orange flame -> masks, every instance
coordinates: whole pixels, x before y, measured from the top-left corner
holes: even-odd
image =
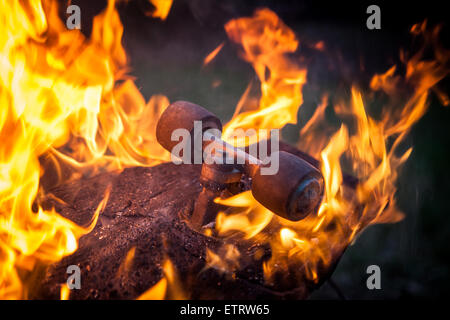
[[[156,284],[146,291],[140,296],[136,299],[139,300],[163,300],[165,296],[167,288],[167,280],[166,278],[162,278],[161,280],[156,283]]]
[[[149,1],[155,8],[156,9],[152,12],[146,14],[148,15],[155,18],[159,18],[164,21],[167,17],[170,11],[173,1],[174,0],[149,0]]]
[[[69,300],[70,294],[70,290],[66,283],[61,286],[60,293],[60,300]]]
[[[231,41],[239,45],[241,56],[253,66],[260,82],[261,97],[257,104],[250,103],[244,104],[240,109],[240,113],[235,115],[224,128],[223,136],[226,141],[235,135],[236,129],[272,129],[281,128],[288,123],[296,123],[298,109],[303,102],[302,88],[306,81],[306,69],[302,67],[292,60],[286,54],[295,52],[299,44],[292,30],[285,25],[274,12],[267,9],[261,9],[256,11],[254,16],[250,18],[241,18],[232,20],[225,25],[225,29]],[[241,146],[246,144],[246,140],[240,139],[235,139],[229,142]]]
[[[262,208],[251,196],[250,192],[245,192],[228,199],[215,201],[239,209],[238,214],[234,208],[231,215],[221,211],[216,220],[217,235],[227,236],[231,232],[241,232],[244,237],[271,243],[272,257],[264,263],[264,273],[266,281],[271,282],[276,271],[294,261],[304,266],[307,279],[317,282],[320,266],[331,264],[334,252],[342,249],[353,241],[356,235],[369,225],[376,223],[396,222],[402,219],[403,214],[395,205],[396,180],[399,168],[410,156],[412,148],[400,153],[400,145],[411,128],[426,113],[428,96],[431,89],[437,93],[444,105],[450,100],[435,85],[449,74],[449,52],[438,46],[436,42],[439,26],[430,33],[424,24],[412,28],[413,34],[424,37],[424,48],[409,58],[402,52],[401,57],[406,67],[405,75],[396,74],[397,69],[394,65],[384,75],[375,75],[370,84],[372,91],[383,91],[390,100],[383,109],[381,121],[369,116],[364,100],[364,94],[354,86],[351,91],[351,100],[335,106],[338,115],[350,116],[356,123],[355,130],[343,122],[340,129],[330,137],[324,113],[329,104],[326,95],[314,114],[300,132],[300,144],[302,149],[310,154],[320,157],[321,169],[325,182],[325,196],[317,214],[295,223],[283,219]],[[292,31],[282,23],[274,13],[266,9],[257,11],[253,17],[233,20],[224,27],[232,41],[238,43],[242,48],[241,54],[245,60],[252,64],[261,82],[261,97],[258,105],[248,106],[230,121],[224,132],[227,138],[236,127],[269,128],[281,128],[287,123],[295,122],[296,112],[302,101],[301,88],[305,81],[306,70],[296,66],[286,69],[287,61],[285,54],[295,51],[298,43]],[[360,180],[355,193],[347,191],[343,184],[343,169],[340,163],[345,160],[349,164],[352,174]],[[424,60],[425,46],[434,46],[434,60]],[[279,230],[278,237],[269,236],[274,230]]]
[[[232,274],[239,269],[239,263],[238,259],[240,255],[240,251],[232,244],[226,244],[220,249],[218,253],[215,253],[207,248],[206,253],[206,264],[205,269],[213,268],[218,271],[223,273]]]
[[[26,298],[28,294],[24,274],[32,272],[37,263],[52,263],[74,252],[79,238],[93,229],[108,200],[109,190],[95,212],[88,227],[81,227],[62,217],[53,209],[44,209],[40,204],[45,193],[40,177],[49,169],[40,164],[43,158],[54,159],[54,169],[62,181],[61,164],[73,166],[77,174],[94,172],[100,168],[111,170],[133,165],[153,165],[169,159],[168,154],[156,141],[154,132],[159,116],[169,104],[167,97],[156,95],[146,102],[127,73],[127,57],[121,43],[123,28],[113,0],[109,0],[106,9],[94,19],[91,39],[86,39],[79,30],[68,30],[58,16],[57,2],[33,0],[28,2],[0,0],[0,139],[2,143],[0,147],[0,298]],[[435,86],[450,72],[447,66],[450,54],[436,42],[439,26],[429,33],[426,23],[412,27],[411,32],[425,41],[424,49],[409,57],[404,51],[401,55],[406,71],[404,75],[395,73],[401,68],[392,67],[384,75],[376,75],[371,82],[371,90],[383,92],[390,98],[379,121],[370,115],[365,98],[370,95],[352,87],[351,100],[338,105],[343,114],[350,115],[356,124],[355,130],[345,124],[330,137],[316,130],[325,120],[324,113],[329,104],[326,98],[300,135],[311,135],[302,142],[305,151],[320,157],[322,174],[325,180],[325,196],[317,214],[295,223],[284,220],[263,207],[247,192],[217,202],[241,209],[236,213],[219,213],[215,227],[221,237],[238,230],[245,238],[271,243],[272,257],[264,263],[265,280],[270,281],[278,268],[292,261],[302,262],[309,280],[317,281],[319,266],[330,263],[334,251],[352,242],[357,234],[370,224],[397,221],[404,215],[395,207],[395,184],[399,169],[412,152],[411,148],[401,154],[399,147],[411,128],[426,113],[430,91],[437,93],[442,102],[448,104],[449,98]],[[241,56],[253,66],[260,83],[260,98],[253,99],[248,86],[231,120],[224,128],[224,139],[230,139],[235,129],[264,129],[281,128],[290,123],[296,123],[298,110],[303,102],[302,89],[306,81],[307,69],[289,56],[297,50],[299,43],[293,31],[268,9],[259,9],[253,17],[235,19],[224,25],[230,40],[239,47]],[[164,277],[140,298],[187,298],[172,264],[167,258],[163,267]],[[209,265],[234,270],[239,266],[233,262],[239,255],[234,248],[228,247],[221,256],[209,251]],[[342,160],[348,161],[352,172],[360,181],[355,194],[348,196],[343,185]],[[165,20],[173,1],[151,0],[157,10],[151,15]],[[434,60],[424,60],[425,46],[434,48]],[[264,234],[268,226],[277,231],[275,237]],[[69,297],[64,285],[61,289],[61,299]],[[125,268],[132,260],[132,254],[124,260]],[[238,139],[235,143],[242,145],[249,141]],[[325,51],[325,44],[317,48]]]
[[[2,143],[0,147],[0,298],[27,298],[27,288],[21,275],[32,271],[37,262],[52,263],[77,250],[77,239],[94,228],[99,213],[106,203],[107,196],[97,210],[89,227],[83,228],[60,216],[53,210],[43,209],[39,204],[44,191],[39,179],[47,168],[41,167],[40,161],[43,156],[54,160],[55,170],[61,178],[59,166],[63,162],[76,168],[77,173],[96,168],[119,169],[126,165],[152,165],[167,159],[167,153],[156,143],[154,126],[160,114],[169,103],[165,96],[153,96],[147,104],[133,82],[126,76],[127,58],[121,43],[123,28],[113,0],[109,0],[105,11],[94,19],[91,39],[86,39],[79,30],[68,30],[58,16],[57,1],[36,1],[23,2],[0,0],[0,13],[0,139]]]
[[[203,63],[204,66],[208,65],[211,61],[215,59],[215,58],[219,53],[222,49],[225,43],[223,41],[222,43],[206,56]]]
[[[185,293],[183,288],[181,287],[181,283],[178,275],[170,259],[166,258],[163,264],[163,277],[153,286],[137,298],[137,300],[162,300],[166,298],[177,300],[184,300],[188,297]]]
[[[125,274],[129,271],[132,265],[134,257],[135,257],[136,247],[132,247],[127,253],[118,270],[117,275],[118,276]]]

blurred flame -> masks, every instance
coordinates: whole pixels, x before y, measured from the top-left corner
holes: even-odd
[[[156,9],[152,12],[147,14],[155,18],[159,18],[164,21],[167,17],[170,11],[173,1],[174,0],[149,0],[149,1],[155,8]]]
[[[314,44],[314,48],[319,51],[324,51],[325,49],[325,45],[324,41],[318,41],[318,42]]]
[[[219,251],[218,253],[215,253],[209,249],[206,250],[206,264],[205,269],[212,268],[221,272],[232,274],[239,269],[239,262],[240,252],[237,247],[231,244],[225,244]]]
[[[146,291],[140,296],[136,299],[139,300],[163,300],[165,296],[167,288],[167,278],[163,278],[159,281],[152,287]]]
[[[204,66],[208,65],[211,61],[215,59],[215,58],[221,50],[223,47],[225,43],[223,41],[222,43],[206,56],[203,63]]]
[[[135,256],[136,247],[132,247],[127,253],[118,270],[117,275],[118,276],[122,274],[126,274],[130,269],[132,265],[133,260]]]
[[[325,114],[326,109],[328,105],[328,95],[324,95],[321,100],[314,113],[305,125],[304,125],[300,131],[300,136],[301,138],[298,143],[300,150],[307,150],[310,155],[314,157],[319,158],[322,150],[327,141],[328,137],[323,133],[322,136],[318,136],[317,132],[326,132],[330,130],[326,124],[324,120]]]
[[[105,10],[94,19],[91,39],[86,39],[79,30],[68,30],[58,16],[57,1],[12,1],[0,0],[0,139],[2,143],[0,147],[0,298],[26,298],[28,293],[23,275],[25,271],[32,272],[37,263],[52,263],[76,251],[78,238],[94,228],[99,214],[106,204],[107,194],[96,211],[91,224],[85,228],[79,226],[57,214],[54,209],[43,209],[39,203],[45,194],[40,179],[44,172],[54,170],[57,176],[62,179],[60,164],[73,166],[77,174],[84,171],[94,173],[97,168],[118,169],[131,165],[153,165],[167,159],[167,153],[156,142],[154,130],[157,119],[169,102],[165,96],[153,96],[147,104],[127,74],[127,58],[121,43],[123,28],[116,10],[114,1],[110,0]],[[41,166],[40,161],[43,157],[54,160],[54,169]]]
[[[170,259],[166,258],[163,264],[163,278],[153,286],[136,299],[141,300],[163,300],[163,299],[184,300],[188,298],[181,286],[181,282],[177,273]]]
[[[69,300],[70,294],[70,290],[67,284],[63,284],[62,286],[61,284],[60,296],[60,300]]]

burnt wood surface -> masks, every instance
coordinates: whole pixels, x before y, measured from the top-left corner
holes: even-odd
[[[153,167],[140,167],[128,168],[120,173],[104,173],[91,178],[75,181],[56,188],[51,192],[65,202],[49,200],[48,205],[54,206],[60,214],[81,225],[88,224],[108,186],[112,186],[108,202],[101,214],[94,230],[80,239],[78,251],[46,269],[32,294],[32,298],[59,299],[61,285],[65,283],[68,276],[66,270],[69,265],[78,265],[81,270],[81,290],[71,290],[70,299],[134,299],[158,282],[163,276],[163,263],[166,257],[173,263],[186,298],[197,299],[304,299],[329,276],[345,249],[337,250],[330,266],[319,271],[320,282],[316,284],[306,280],[302,265],[293,264],[280,280],[271,285],[264,284],[262,262],[270,256],[270,249],[252,240],[219,239],[198,233],[189,228],[184,218],[190,215],[201,188],[199,177],[201,167],[197,165],[175,165],[169,162]],[[232,273],[206,267],[206,249],[217,253],[225,242],[233,243],[240,250],[239,269]],[[128,271],[118,271],[127,254],[132,247],[136,248],[134,257]],[[294,148],[284,144],[280,148],[303,158],[308,156]],[[177,298],[169,289],[166,298]],[[349,177],[350,184],[355,182]]]

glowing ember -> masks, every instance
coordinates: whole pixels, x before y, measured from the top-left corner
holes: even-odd
[[[223,42],[215,49],[205,57],[204,62],[204,66],[208,65],[212,60],[214,60],[219,53],[222,49],[225,43]]]

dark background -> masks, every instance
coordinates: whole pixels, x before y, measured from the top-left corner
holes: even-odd
[[[294,30],[300,41],[300,50],[305,56],[308,69],[308,84],[303,87],[304,103],[300,110],[298,126],[290,125],[282,132],[287,141],[295,141],[299,130],[313,112],[324,90],[340,96],[349,95],[349,87],[354,81],[364,88],[374,73],[381,73],[399,61],[399,49],[411,47],[410,27],[427,18],[430,25],[443,23],[441,39],[449,49],[448,12],[444,1],[424,1],[416,3],[409,1],[300,1],[249,0],[245,1],[176,0],[166,21],[146,17],[144,12],[152,8],[148,1],[136,1],[117,5],[125,28],[123,43],[130,58],[131,70],[141,91],[147,99],[153,94],[163,93],[172,101],[183,99],[202,105],[214,112],[225,122],[231,117],[237,102],[248,84],[255,76],[251,66],[239,59],[235,48],[227,40],[223,25],[231,18],[251,15],[256,8],[267,7],[275,11],[286,24]],[[413,153],[400,172],[397,196],[399,208],[407,215],[404,220],[396,224],[371,226],[361,234],[353,246],[348,248],[332,277],[333,281],[348,299],[437,298],[448,295],[450,246],[448,184],[450,180],[450,135],[448,131],[450,120],[450,110],[442,105],[432,96],[429,111],[414,127],[405,143],[414,147]],[[82,32],[90,34],[92,16],[104,9],[105,1],[71,1],[80,6],[82,15]],[[381,7],[381,30],[367,30],[366,25],[366,7],[375,3]],[[366,267],[372,264],[380,265],[382,290],[368,290],[366,286]],[[310,299],[332,299],[339,298],[328,282],[312,295]],[[223,41],[227,42],[211,66],[202,67],[204,57]],[[320,40],[325,42],[327,54],[310,50],[311,45]],[[449,92],[448,78],[440,84],[445,92]],[[212,87],[212,82],[220,82],[219,87]]]

